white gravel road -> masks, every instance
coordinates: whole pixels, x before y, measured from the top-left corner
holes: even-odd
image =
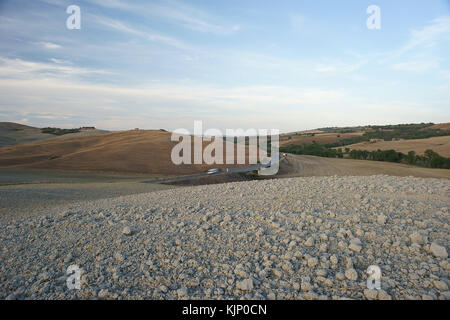
[[[0,298],[9,299],[241,299],[449,299],[449,263],[447,253],[450,238],[449,227],[450,183],[449,179],[429,179],[406,177],[372,176],[368,177],[311,177],[230,183],[226,184],[180,188],[102,200],[79,202],[68,207],[53,208],[44,216],[11,217],[3,215],[0,220]],[[68,290],[66,283],[66,270],[71,264],[81,267],[81,290]],[[367,267],[378,265],[382,273],[380,290],[367,290]]]

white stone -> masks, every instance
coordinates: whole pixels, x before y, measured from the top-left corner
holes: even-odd
[[[357,280],[358,276],[358,275],[355,269],[351,268],[350,268],[345,271],[345,276],[348,280],[355,281]]]
[[[243,291],[252,291],[254,287],[253,280],[253,279],[249,278],[251,279],[247,279],[240,281],[238,281],[236,285],[237,288]]]
[[[430,247],[430,249],[434,256],[442,258],[447,258],[448,256],[447,252],[445,247],[441,246],[434,242],[433,242]]]

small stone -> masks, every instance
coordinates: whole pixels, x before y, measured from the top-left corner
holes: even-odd
[[[122,252],[117,252],[114,254],[114,258],[119,262],[123,262],[125,260],[122,254],[120,253]]]
[[[313,237],[309,237],[311,238],[308,238],[306,242],[304,244],[305,246],[310,247],[314,246],[314,244],[315,242]]]
[[[183,297],[187,296],[188,292],[188,289],[185,287],[178,289],[177,292],[178,297]]]
[[[358,276],[358,275],[355,269],[351,268],[345,271],[345,276],[348,280],[355,281],[357,280]]]
[[[309,292],[308,292],[304,294],[303,295],[305,299],[310,300],[318,300],[319,297],[315,292],[311,291]]]
[[[330,262],[335,265],[338,264],[338,258],[334,255],[333,254],[330,258]]]
[[[300,284],[296,282],[296,283],[293,284],[293,288],[298,291],[300,288]]]
[[[131,228],[129,226],[125,226],[122,231],[122,235],[123,234],[128,236],[132,234]]]
[[[437,280],[433,281],[433,285],[438,289],[444,291],[446,291],[448,288],[447,284],[443,281],[435,281]]]
[[[379,293],[375,290],[371,289],[365,289],[364,292],[364,296],[368,299],[373,300],[377,298],[378,294]]]
[[[98,297],[102,299],[104,299],[108,297],[109,293],[107,289],[103,289],[98,292]]]
[[[345,276],[342,272],[338,272],[337,274],[336,272],[336,278],[339,280],[345,280]]]
[[[386,223],[387,217],[385,215],[381,214],[382,215],[378,215],[377,218],[377,223],[384,225]]]
[[[165,293],[169,290],[168,289],[165,285],[161,285],[159,288],[160,291],[164,293]]]
[[[350,243],[349,248],[350,249],[354,251],[359,253],[360,252],[362,248],[362,244],[360,240],[357,238],[353,238]]]
[[[434,242],[433,242],[430,247],[431,252],[432,252],[435,257],[446,258],[448,257],[448,255],[445,247],[441,246]]]
[[[252,291],[254,287],[253,283],[253,279],[249,278],[251,279],[246,279],[236,283],[237,288],[243,291]]]
[[[277,269],[273,269],[272,272],[275,277],[281,278],[283,274],[281,270]]]
[[[412,243],[418,243],[418,244],[422,243],[423,239],[422,235],[418,232],[415,232],[410,235],[411,244]]]
[[[302,281],[301,286],[302,291],[310,291],[311,289],[311,285],[310,283],[306,281]]]
[[[268,292],[267,298],[270,300],[275,300],[276,298],[276,296],[274,292],[270,292],[269,294]]]
[[[385,290],[380,289],[379,291],[378,289],[378,300],[392,300],[391,296],[384,291]]]
[[[48,272],[44,272],[39,275],[39,279],[43,281],[47,281],[50,280],[51,276]]]
[[[318,263],[318,259],[314,257],[310,258],[307,261],[309,267],[313,267],[317,265]]]

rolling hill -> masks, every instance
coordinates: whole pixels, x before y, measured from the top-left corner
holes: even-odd
[[[363,142],[346,146],[344,147],[353,150],[360,150],[375,151],[379,149],[382,150],[394,150],[406,154],[410,151],[415,151],[416,154],[423,155],[426,149],[431,149],[439,154],[444,157],[450,157],[450,136],[443,136],[439,137],[434,137],[423,139],[402,140],[394,141],[385,141]]]
[[[211,167],[218,168],[232,167],[234,165],[174,165],[171,160],[171,150],[178,142],[171,142],[171,133],[159,130],[132,130],[94,135],[69,137],[63,139],[55,138],[24,144],[0,148],[0,167],[16,167],[42,169],[76,170],[87,171],[122,172],[162,175],[179,175],[203,172]]]
[[[77,137],[94,134],[98,134],[107,133],[108,131],[103,130],[82,128],[79,132],[67,134],[59,136],[53,134],[47,133],[43,133],[40,128],[33,127],[25,125],[12,122],[0,122],[0,147],[5,146],[9,146],[28,143],[38,141],[49,139],[64,139],[73,137]]]

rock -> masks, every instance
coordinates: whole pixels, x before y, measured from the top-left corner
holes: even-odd
[[[417,243],[419,244],[423,242],[423,238],[421,234],[418,232],[414,232],[414,233],[410,235],[411,244],[412,243]]]
[[[364,296],[368,299],[372,300],[377,299],[378,294],[377,290],[369,289],[365,289],[364,292]]]
[[[446,292],[441,292],[441,296],[446,300],[450,300],[450,291],[444,291]]]
[[[16,300],[16,296],[13,294],[11,294],[7,296],[5,300]]]
[[[182,298],[187,296],[188,294],[188,289],[185,287],[178,289],[177,292],[178,297]]]
[[[280,278],[281,278],[283,274],[281,270],[277,269],[273,269],[272,272],[275,277]]]
[[[164,293],[165,293],[169,290],[168,289],[165,285],[161,285],[159,288],[160,291]]]
[[[270,292],[269,294],[268,292],[267,298],[270,300],[275,300],[276,298],[276,296],[274,292]]]
[[[330,262],[335,265],[339,264],[338,263],[338,258],[334,255],[333,254],[330,258]]]
[[[362,248],[362,244],[360,240],[357,238],[353,238],[350,243],[349,248],[350,249],[354,251],[359,253],[360,252]]]
[[[338,272],[337,274],[336,272],[336,278],[339,280],[345,280],[345,276],[342,272]]]
[[[250,279],[241,280],[243,281],[238,281],[236,285],[237,288],[243,291],[252,291],[254,287],[253,283],[253,279],[249,278]]]
[[[301,286],[302,291],[310,291],[311,289],[312,288],[310,283],[306,281],[302,281]]]
[[[387,217],[385,215],[381,214],[382,215],[378,215],[377,218],[377,223],[382,224],[380,225],[384,225],[386,223]]]
[[[318,263],[318,259],[314,257],[312,257],[308,259],[307,262],[309,267],[315,267]]]
[[[345,276],[348,280],[355,281],[357,280],[358,276],[358,275],[355,269],[351,268],[345,271]]]
[[[98,292],[98,297],[102,299],[104,299],[108,297],[109,295],[109,293],[107,289],[103,289]]]
[[[299,283],[298,284],[297,282],[293,284],[294,291],[295,290],[297,290],[297,292],[300,288],[301,287]]]
[[[122,235],[123,234],[128,236],[132,234],[132,231],[130,227],[129,226],[125,226],[122,231]]]
[[[391,296],[384,291],[385,290],[380,289],[379,291],[378,289],[378,300],[392,300]]]
[[[314,246],[314,244],[315,242],[313,237],[309,237],[305,243],[304,244],[305,246],[310,247]]]
[[[434,242],[433,242],[430,247],[431,252],[432,252],[435,257],[443,258],[447,258],[448,256],[447,252],[445,247],[441,246]]]
[[[44,272],[39,275],[39,279],[43,281],[47,281],[51,279],[51,274],[48,273],[48,272]]]
[[[125,260],[121,252],[119,252],[119,251],[115,253],[114,256],[115,260],[119,262],[123,262]]]
[[[433,283],[434,287],[435,287],[440,290],[445,291],[449,288],[448,287],[447,284],[443,281],[435,281],[437,280],[433,281]]]
[[[310,300],[318,300],[319,297],[315,292],[311,291],[309,292],[303,294],[303,295],[305,299]]]

